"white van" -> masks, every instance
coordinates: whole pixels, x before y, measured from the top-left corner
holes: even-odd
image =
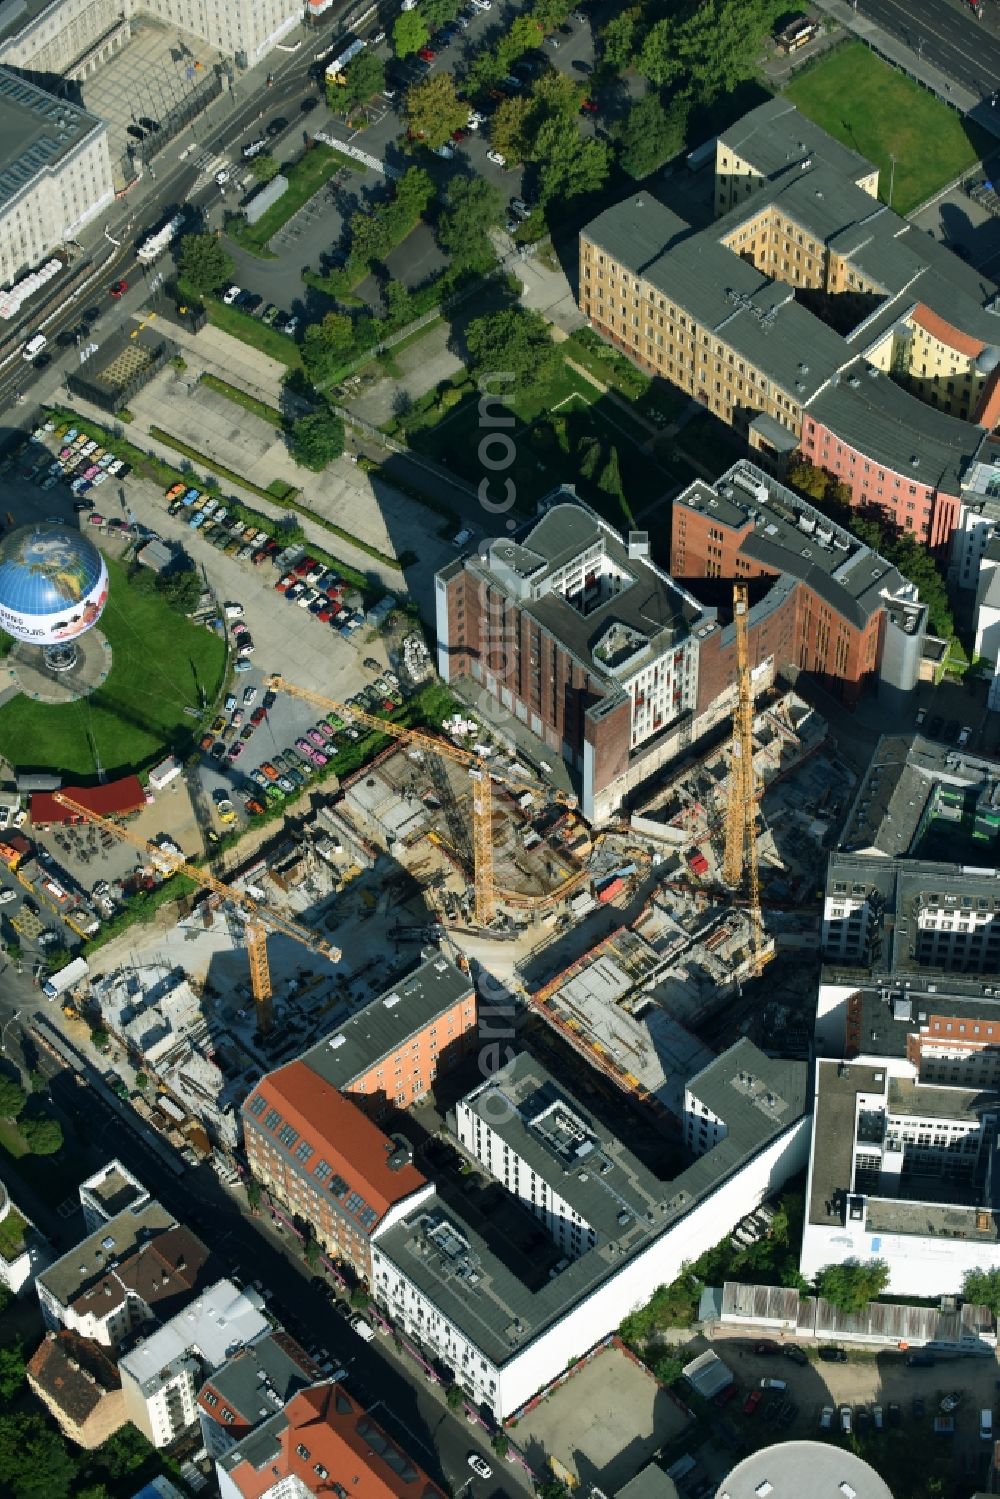
[[[47,346],[47,339],[45,335],[41,333],[37,333],[29,339],[22,351],[22,356],[25,361],[30,362],[34,360],[42,351]]]
[[[981,1410],[980,1423],[980,1436],[983,1441],[992,1441],[992,1408],[985,1408]]]

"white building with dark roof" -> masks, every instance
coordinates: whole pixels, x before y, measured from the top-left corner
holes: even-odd
[[[498,1419],[507,1419],[578,1356],[603,1338],[657,1289],[722,1237],[804,1164],[808,1141],[805,1063],[774,1061],[743,1040],[688,1082],[692,1111],[704,1102],[721,1125],[716,1141],[671,1180],[661,1180],[534,1059],[521,1053],[455,1107],[459,1142],[539,1221],[559,1261],[537,1253],[514,1269],[511,1257],[438,1197],[425,1200],[376,1237],[372,1250],[372,1293],[398,1327],[451,1369],[470,1400],[488,1405]]]

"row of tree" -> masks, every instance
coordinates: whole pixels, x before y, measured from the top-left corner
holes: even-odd
[[[602,64],[617,74],[631,69],[646,78],[655,89],[671,86],[686,88],[699,103],[708,104],[729,93],[757,73],[765,38],[787,6],[777,0],[687,0],[664,18],[659,0],[647,0],[622,11],[606,23],[598,38]]]
[[[0,1076],[0,1118],[16,1123],[17,1131],[33,1155],[53,1155],[63,1146],[63,1133],[59,1120],[42,1107],[35,1106],[30,1113],[26,1113],[29,1097],[17,1081],[9,1076]]]

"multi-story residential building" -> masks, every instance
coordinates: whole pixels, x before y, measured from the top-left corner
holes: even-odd
[[[52,1254],[48,1242],[31,1221],[13,1202],[4,1184],[0,1181],[0,1284],[16,1295],[28,1290],[39,1273],[51,1262]]]
[[[197,1394],[198,1414],[203,1442],[211,1458],[216,1461],[262,1423],[281,1411],[299,1391],[322,1380],[323,1372],[290,1335],[282,1329],[268,1329],[237,1351],[209,1376]]]
[[[889,1265],[892,1295],[957,1293],[967,1269],[1000,1267],[1000,1229],[994,1183],[1000,1092],[1000,907],[996,870],[875,856],[837,854],[831,858],[824,900],[822,939],[824,960],[817,1005],[815,1106],[801,1267],[807,1277],[834,1261],[877,1256]]]
[[[93,1450],[101,1445],[127,1421],[119,1376],[115,1363],[100,1346],[69,1331],[54,1332],[49,1330],[25,1369],[29,1386],[53,1416],[66,1436],[84,1449]]]
[[[198,38],[225,55],[238,58],[242,66],[253,66],[301,20],[301,9],[284,0],[261,0],[252,6],[231,7],[216,0],[81,0],[40,0],[15,11],[7,22],[0,18],[0,65],[39,75],[84,81],[127,44],[134,19],[145,14],[191,37]]]
[[[220,1499],[301,1499],[341,1492],[357,1499],[444,1499],[443,1491],[434,1484],[411,1456],[390,1437],[346,1389],[329,1381],[294,1395],[281,1413],[273,1416],[216,1463]]]
[[[243,1108],[244,1144],[253,1176],[292,1211],[310,1223],[318,1241],[329,1254],[349,1262],[360,1277],[370,1277],[372,1238],[434,1191],[411,1161],[411,1153],[405,1142],[386,1136],[358,1105],[316,1073],[304,1060],[298,1060],[268,1075],[255,1087]]]
[[[141,1182],[116,1158],[79,1185],[79,1194],[86,1227],[91,1234],[119,1214],[150,1202],[150,1194]]]
[[[4,144],[4,160],[0,180],[0,284],[7,284],[48,257],[52,249],[69,239],[113,201],[114,194],[106,126],[97,117],[0,66],[0,137]]]
[[[917,684],[926,625],[926,611],[915,588],[887,561],[754,465],[741,461],[711,486],[698,480],[674,499],[671,541],[671,572],[689,582],[696,578],[740,578],[751,584],[751,609],[748,626],[752,662],[759,671],[767,661],[815,677],[832,694],[853,705],[868,685],[877,685],[881,698],[900,707]],[[732,630],[728,636],[712,631],[699,640],[697,710],[704,713],[734,678],[734,638]]]
[[[579,778],[583,814],[593,821],[618,804],[625,792],[663,764],[671,727],[693,712],[698,692],[696,635],[706,616],[695,600],[650,560],[647,533],[632,533],[626,541],[568,489],[554,492],[546,512],[513,539],[495,540],[484,555],[472,554],[447,565],[436,577],[438,665],[444,681],[469,678],[476,692],[492,704],[491,716],[501,729],[504,714],[522,724],[538,738],[540,753],[562,756]]]
[[[436,1079],[458,1065],[477,1041],[477,1011],[475,989],[469,977],[441,953],[434,951],[412,972],[396,982],[392,989],[376,997],[303,1055],[301,1061],[320,1078],[336,1088],[378,1122],[424,1098],[433,1089]]]
[[[191,1300],[176,1315],[120,1358],[119,1367],[126,1414],[156,1448],[167,1446],[199,1419],[198,1393],[206,1379],[240,1348],[269,1330],[271,1324],[263,1313],[261,1299],[253,1289],[240,1290],[232,1281],[222,1279]]]
[[[67,1328],[107,1348],[118,1349],[130,1333],[152,1320],[171,1316],[205,1284],[212,1271],[206,1246],[157,1202],[148,1198],[103,1221],[87,1238],[37,1276],[36,1286],[44,1320],[49,1329]]]
[[[532,1058],[521,1053],[456,1107],[456,1129],[465,1148],[534,1215],[552,1239],[552,1251],[514,1262],[440,1199],[427,1199],[378,1235],[372,1253],[374,1297],[397,1325],[449,1368],[470,1399],[488,1406],[498,1420],[512,1416],[536,1392],[621,1322],[622,1318],[721,1237],[803,1164],[808,1145],[805,1064],[771,1059],[743,1040],[687,1082],[690,1116],[718,1121],[715,1142],[693,1127],[695,1161],[671,1180],[660,1180]]]
[[[580,242],[580,306],[594,327],[643,368],[680,387],[741,433],[769,467],[782,464],[795,449],[837,476],[857,506],[880,506],[906,532],[946,553],[959,517],[961,475],[996,418],[1000,391],[997,286],[877,200],[878,172],[872,164],[841,146],[779,97],[753,111],[720,135],[716,150],[716,222],[698,232],[646,192],[608,209],[582,231]]]

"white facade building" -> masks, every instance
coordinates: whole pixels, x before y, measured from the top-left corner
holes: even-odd
[[[89,1232],[93,1233],[126,1209],[136,1210],[150,1201],[150,1194],[140,1181],[118,1159],[114,1159],[80,1185],[79,1194],[86,1226]]]
[[[4,159],[0,175],[0,284],[6,285],[44,260],[52,249],[69,239],[113,201],[114,193],[106,125],[86,110],[46,92],[0,66],[0,136],[4,144]]]
[[[219,1281],[119,1361],[126,1414],[157,1449],[166,1446],[198,1420],[198,1392],[204,1380],[239,1349],[268,1330],[270,1324],[262,1311],[262,1300],[253,1289],[241,1290],[228,1280]]]
[[[84,79],[127,43],[134,18],[146,14],[188,36],[199,38],[226,56],[244,55],[247,66],[253,66],[302,20],[302,7],[289,0],[256,0],[253,5],[231,6],[224,0],[53,0],[47,5],[31,6],[25,21],[17,13],[0,45],[0,64],[75,79]]]
[[[888,1293],[901,1297],[960,1293],[966,1270],[1000,1267],[1000,1173],[997,1169],[997,1120],[1000,1113],[1000,874],[996,870],[884,858],[837,855],[830,860],[823,920],[824,957],[816,1019],[816,1086],[801,1263],[802,1274],[810,1279],[828,1264],[877,1257],[889,1267]]]
[[[4,1185],[0,1182],[0,1283],[16,1296],[29,1289],[35,1279],[51,1262],[51,1250],[46,1239],[12,1201]]]
[[[375,1240],[372,1294],[397,1325],[450,1367],[466,1394],[504,1420],[614,1328],[661,1285],[675,1278],[685,1261],[697,1258],[803,1166],[808,1144],[804,1064],[770,1060],[744,1040],[688,1083],[693,1107],[701,1101],[726,1124],[725,1137],[673,1181],[660,1181],[599,1124],[533,1059],[521,1054],[456,1107],[456,1129],[462,1144],[544,1224],[554,1244],[549,1258],[538,1257],[530,1282],[520,1279],[478,1234],[435,1197]]]

